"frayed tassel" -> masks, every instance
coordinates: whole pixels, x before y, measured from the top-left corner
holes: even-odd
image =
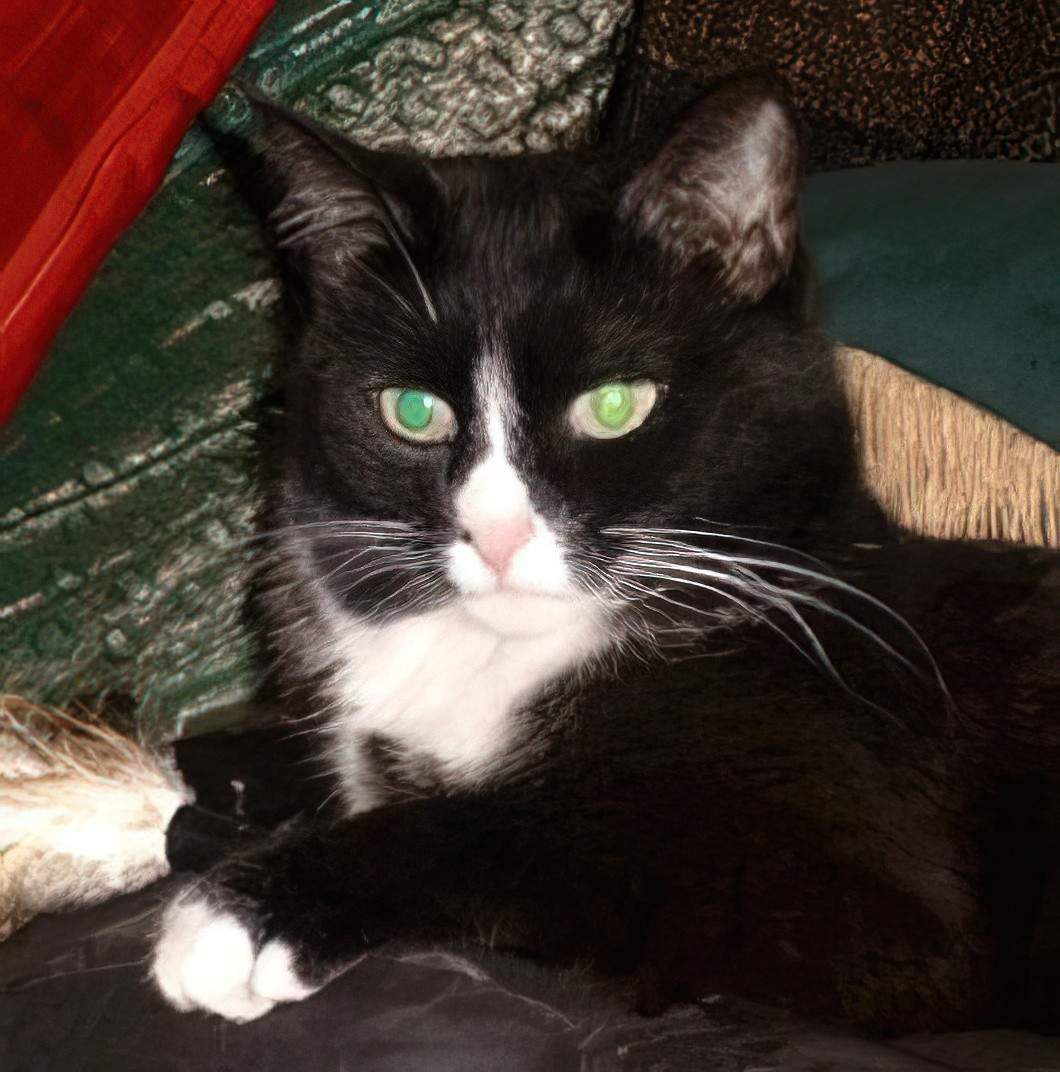
[[[170,872],[166,856],[166,830],[175,811],[192,798],[175,771],[168,769],[159,757],[98,722],[36,705],[15,696],[0,695],[0,942],[39,912],[65,910],[92,904],[144,886]]]
[[[855,420],[863,480],[894,522],[917,535],[947,539],[989,539],[1060,549],[1060,453],[981,407],[867,352],[848,348],[836,349],[838,371]]]

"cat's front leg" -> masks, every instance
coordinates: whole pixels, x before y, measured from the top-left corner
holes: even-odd
[[[341,853],[343,839],[339,828],[319,829],[310,824],[294,824],[257,848],[232,855],[181,891],[164,909],[153,952],[152,976],[167,1001],[180,1011],[202,1009],[241,1023],[261,1016],[279,1002],[297,1001],[309,996],[356,957],[342,928],[344,904],[357,899],[335,888],[335,867],[324,855]],[[321,861],[320,875],[308,873],[305,862],[315,856]]]
[[[166,1000],[179,1011],[204,1010],[237,1022],[252,1020],[269,1011],[277,1002],[298,1001],[310,995],[321,985],[300,964],[300,953],[294,944],[280,935],[267,936],[268,917],[262,906],[231,903],[223,887],[210,881],[197,884],[176,897],[165,909],[154,951],[151,974]]]
[[[259,1017],[279,1002],[302,1000],[379,942],[395,935],[432,934],[438,923],[429,896],[422,896],[422,905],[409,904],[408,890],[444,865],[445,857],[458,849],[459,838],[437,829],[438,839],[432,845],[427,832],[436,829],[429,800],[412,808],[386,809],[335,823],[291,823],[259,847],[233,855],[177,895],[163,912],[153,954],[152,975],[163,995],[178,1010],[202,1009],[239,1022]]]
[[[306,998],[374,947],[389,940],[434,941],[457,937],[486,940],[558,958],[602,955],[603,961],[619,958],[628,944],[630,922],[638,917],[635,879],[597,811],[580,818],[574,809],[549,805],[550,793],[485,794],[429,798],[384,806],[338,822],[292,824],[258,849],[229,858],[176,897],[164,911],[153,955],[152,974],[163,995],[179,1010],[202,1009],[240,1022],[258,1017],[278,1003]]]

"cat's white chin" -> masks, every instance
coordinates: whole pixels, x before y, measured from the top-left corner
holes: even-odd
[[[552,596],[511,588],[500,588],[488,593],[465,597],[462,603],[467,612],[475,621],[501,636],[508,637],[535,637],[569,628],[578,619],[584,619],[588,610],[585,600],[576,596]]]

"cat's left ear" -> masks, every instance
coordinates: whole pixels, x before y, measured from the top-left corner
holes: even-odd
[[[438,192],[424,160],[364,148],[333,130],[271,100],[247,85],[235,86],[251,104],[262,151],[245,158],[241,178],[245,193],[261,215],[276,247],[297,276],[309,284],[347,281],[350,273],[372,262],[373,269],[391,259],[422,293],[433,319],[434,313],[414,262],[424,220],[432,216]]]
[[[657,155],[624,187],[620,210],[639,232],[655,241],[684,264],[706,255],[718,259],[727,290],[739,301],[759,301],[787,274],[796,253],[798,226],[797,198],[801,179],[801,161],[796,122],[784,85],[771,75],[755,74],[726,78],[689,110]]]

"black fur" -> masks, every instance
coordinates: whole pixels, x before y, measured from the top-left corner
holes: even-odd
[[[358,614],[400,616],[454,597],[442,575],[425,596],[401,594],[415,566],[354,586],[332,565],[359,548],[303,527],[309,562],[293,560],[291,527],[361,517],[413,523],[408,546],[424,551],[458,535],[451,492],[485,449],[483,428],[471,420],[450,444],[413,446],[380,430],[374,392],[393,384],[428,385],[461,412],[472,413],[471,355],[503,343],[523,410],[515,447],[538,509],[560,528],[574,556],[607,566],[628,546],[613,526],[712,529],[696,547],[775,563],[758,571],[789,595],[836,670],[830,673],[795,617],[765,596],[741,611],[717,593],[658,578],[620,654],[528,702],[519,739],[491,777],[473,787],[449,784],[426,761],[404,766],[385,738],[369,745],[390,800],[361,816],[299,819],[261,848],[223,863],[207,879],[210,896],[247,917],[259,941],[278,936],[294,944],[304,976],[320,982],[381,941],[470,938],[634,975],[643,1011],[721,988],[888,1032],[1011,1022],[1053,1014],[1047,884],[1056,854],[1057,686],[1046,621],[1055,611],[1056,570],[1048,555],[897,540],[858,487],[851,431],[826,344],[803,316],[802,266],[793,231],[799,148],[784,96],[767,78],[730,81],[696,107],[649,162],[626,150],[495,160],[416,160],[369,152],[265,103],[267,202],[291,300],[291,349],[284,367],[285,414],[269,496],[262,604],[292,718],[319,701],[317,584]],[[623,440],[575,441],[562,423],[570,398],[604,380],[642,377],[663,385],[660,400],[645,426]],[[742,212],[738,155],[765,106],[764,201]],[[905,616],[917,633],[796,555],[807,550]],[[666,645],[646,642],[674,621],[693,628]]]

